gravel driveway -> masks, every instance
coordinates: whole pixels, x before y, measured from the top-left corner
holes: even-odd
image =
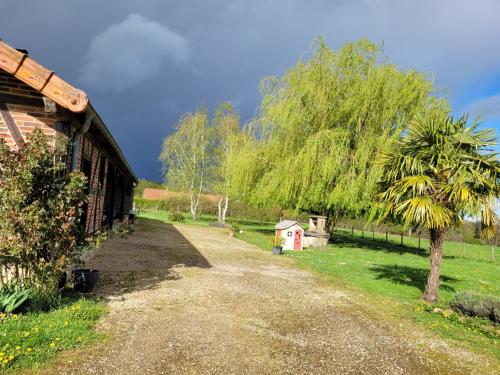
[[[327,285],[310,273],[294,268],[291,259],[273,256],[226,234],[218,229],[186,225],[172,226],[155,221],[141,220],[136,232],[126,240],[110,239],[92,261],[91,266],[101,270],[102,276],[98,293],[108,301],[110,312],[98,327],[111,335],[108,342],[69,361],[63,356],[58,363],[64,363],[54,372],[72,374],[374,374],[468,373],[481,370],[474,367],[475,357],[465,352],[460,360],[453,360],[444,344],[422,340],[393,330],[387,322],[374,318],[352,292],[337,290]]]

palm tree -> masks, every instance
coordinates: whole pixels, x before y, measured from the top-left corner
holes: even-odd
[[[494,211],[494,204],[499,195],[499,180],[500,164],[491,148],[497,143],[493,130],[480,130],[478,119],[469,126],[467,115],[456,119],[436,114],[425,118],[415,118],[411,122],[391,153],[382,157],[383,176],[380,184],[381,190],[377,200],[381,220],[392,218],[400,218],[407,226],[418,224],[430,231],[430,270],[426,287],[422,297],[425,301],[432,302],[438,301],[439,276],[446,228],[462,222],[465,217],[481,217],[483,237],[489,238],[493,236],[498,219]]]

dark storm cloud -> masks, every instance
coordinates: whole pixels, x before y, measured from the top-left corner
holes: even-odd
[[[197,1],[125,0],[116,1],[78,0],[12,1],[0,0],[0,37],[17,47],[29,49],[32,56],[87,92],[140,177],[160,178],[158,157],[162,138],[170,132],[181,113],[203,105],[212,109],[220,101],[231,100],[241,112],[243,119],[248,119],[256,113],[260,98],[258,88],[259,80],[265,75],[281,75],[302,56],[307,57],[314,39],[321,34],[334,49],[345,42],[365,37],[384,45],[386,56],[401,67],[413,67],[433,74],[438,85],[450,93],[453,102],[461,109],[477,99],[496,95],[500,90],[494,87],[486,94],[480,90],[500,71],[500,49],[497,44],[500,33],[500,0],[469,1],[457,0],[430,1],[366,0],[201,0]]]
[[[80,81],[98,90],[107,90],[122,91],[136,86],[160,73],[160,69],[165,60],[169,59],[176,63],[184,62],[189,56],[189,50],[186,40],[181,36],[158,23],[150,20],[138,14],[132,14],[118,24],[114,24],[92,39],[89,50],[86,55],[80,78]]]

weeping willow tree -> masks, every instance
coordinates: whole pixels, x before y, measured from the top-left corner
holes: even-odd
[[[447,102],[436,98],[433,82],[423,74],[413,70],[403,71],[381,58],[381,47],[365,40],[344,45],[338,52],[331,51],[320,38],[315,47],[312,56],[308,61],[300,61],[281,78],[272,77],[264,79],[261,84],[263,98],[258,119],[247,128],[247,133],[255,138],[245,144],[247,148],[236,167],[243,171],[241,191],[245,191],[247,200],[257,205],[270,205],[326,214],[333,220],[339,215],[360,215],[367,211],[373,199],[381,172],[374,162],[382,152],[386,153],[411,118],[418,114],[436,110],[447,112]]]

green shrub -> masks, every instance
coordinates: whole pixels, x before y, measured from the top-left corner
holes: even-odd
[[[32,289],[26,302],[23,308],[23,311],[30,312],[44,312],[51,311],[60,307],[64,304],[64,297],[58,292],[39,290],[41,289]]]
[[[185,219],[182,213],[178,211],[169,211],[167,217],[168,220],[172,222],[184,222]]]
[[[0,288],[0,312],[11,313],[17,312],[21,309],[28,299],[31,292],[31,288],[23,288],[11,282],[5,285]]]
[[[31,287],[24,285],[17,284],[13,282],[8,282],[10,283],[0,286],[0,312],[11,313],[48,311],[60,307],[63,302],[63,297],[56,291],[48,291],[43,289]]]
[[[12,150],[0,138],[0,270],[5,273],[4,278],[13,278],[18,285],[28,285],[48,291],[55,291],[60,273],[64,271],[73,258],[78,258],[87,242],[83,227],[80,222],[85,195],[87,180],[81,172],[67,173],[67,166],[65,162],[66,148],[52,147],[40,130],[35,130],[28,138],[26,145],[18,151]]]
[[[144,210],[168,210],[170,206],[167,200],[148,200],[141,197],[134,197],[134,201],[136,206],[136,209],[139,213]]]
[[[489,319],[497,323],[500,323],[500,299],[490,296],[481,295],[470,291],[455,293],[450,304],[453,310],[454,310],[468,316],[472,316]]]
[[[239,233],[241,228],[240,222],[234,219],[232,219],[229,221],[231,228],[231,230],[235,233]]]

